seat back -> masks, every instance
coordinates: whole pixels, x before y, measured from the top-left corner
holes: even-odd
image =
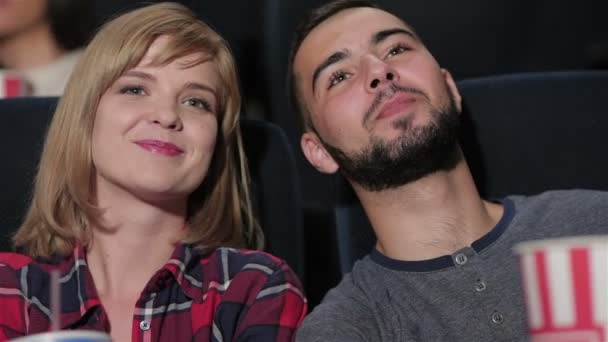
[[[608,96],[608,71],[573,71],[568,72],[527,73],[471,79],[458,82],[458,86],[464,101],[461,144],[479,190],[483,198],[498,198],[512,194],[532,195],[546,190],[581,188],[608,190],[608,159],[604,157],[608,143],[608,106],[604,103]],[[375,236],[368,220],[359,202],[347,182],[342,181],[338,187],[338,203],[335,210],[340,264],[342,274],[349,272],[355,262],[369,252],[375,243]]]
[[[302,218],[300,202],[301,198],[297,173],[292,150],[283,132],[276,125],[256,120],[242,119],[241,126],[245,150],[252,179],[252,195],[257,214],[266,237],[268,251],[286,260],[302,278],[304,273]],[[0,100],[0,115],[4,120],[4,124],[0,126],[0,143],[8,157],[2,163],[0,202],[0,250],[6,251],[11,249],[10,237],[18,227],[30,202],[31,190],[47,128],[56,106],[57,98],[15,98]]]
[[[36,173],[39,157],[46,133],[47,126],[54,111],[56,103],[56,98],[14,98],[0,100],[0,115],[5,123],[0,126],[0,146],[4,146],[5,155],[7,158],[3,160],[1,169],[0,186],[1,190],[0,195],[0,251],[7,251],[11,249],[11,236],[19,225],[29,204],[33,182]]]

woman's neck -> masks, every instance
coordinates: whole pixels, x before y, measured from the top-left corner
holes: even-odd
[[[153,275],[169,260],[180,238],[183,234],[183,226],[162,227],[159,223],[158,228],[132,225],[117,227],[109,231],[103,228],[94,228],[92,243],[87,251],[87,261],[99,295],[103,298],[111,298],[115,300],[125,300],[137,298]]]
[[[138,296],[150,279],[170,258],[178,242],[186,235],[186,198],[155,202],[144,201],[122,191],[105,191],[97,194],[100,216],[92,228],[93,236],[92,243],[87,252],[88,263],[96,286],[100,296],[108,298],[117,298]]]

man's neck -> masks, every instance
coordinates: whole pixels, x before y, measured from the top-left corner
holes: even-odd
[[[53,62],[62,55],[65,51],[60,48],[52,34],[50,27],[47,22],[43,22],[27,29],[14,36],[8,37],[0,37],[0,65],[7,69],[21,71],[43,66]]]
[[[379,251],[388,257],[399,260],[425,260],[452,253],[467,246],[487,233],[494,227],[502,215],[502,206],[484,201],[480,198],[467,165],[463,159],[453,170],[437,172],[412,183],[393,189],[377,192],[370,192],[353,185],[370,220],[378,239],[377,247]]]

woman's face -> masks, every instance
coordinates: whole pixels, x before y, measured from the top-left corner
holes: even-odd
[[[102,205],[105,198],[110,199],[115,194],[122,196],[127,193],[147,202],[169,201],[185,205],[189,194],[201,184],[209,168],[214,150],[218,127],[218,89],[220,82],[215,63],[211,61],[185,68],[189,61],[201,56],[195,54],[183,57],[163,66],[152,66],[151,61],[167,44],[169,37],[161,36],[154,41],[139,64],[126,72],[102,95],[97,109],[92,136],[92,156],[94,167],[95,194]]]

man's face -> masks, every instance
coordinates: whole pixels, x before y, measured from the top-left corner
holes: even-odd
[[[380,190],[403,184],[440,169],[448,169],[456,163],[459,152],[457,145],[458,117],[461,99],[449,74],[442,69],[409,27],[396,17],[381,10],[370,8],[355,8],[342,11],[317,26],[304,40],[295,57],[294,66],[299,93],[311,116],[311,120],[317,134],[310,132],[304,134],[301,141],[304,152],[310,162],[322,172],[334,172],[340,167],[346,177],[370,190]],[[400,173],[395,177],[391,173]]]

